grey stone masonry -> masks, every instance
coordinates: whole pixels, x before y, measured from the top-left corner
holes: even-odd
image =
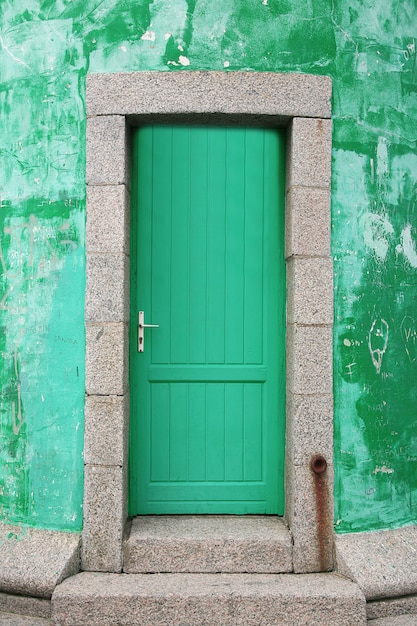
[[[127,501],[124,495],[126,491],[126,466],[121,467],[117,465],[102,466],[98,465],[85,465],[85,489],[84,504],[85,512],[82,548],[82,570],[120,572],[122,568],[122,555],[120,547],[122,543],[125,523],[127,516]]]
[[[285,239],[286,253],[286,258],[297,257],[305,257],[310,258],[319,257],[330,258],[330,195],[329,188],[299,187],[287,188],[286,201]]]
[[[368,600],[405,596],[410,594],[417,594],[417,525],[413,525],[393,530],[351,534],[337,536],[335,542],[337,571],[357,582]]]
[[[287,393],[287,414],[292,416],[291,426],[287,432],[287,446],[291,455],[291,461],[296,466],[306,466],[310,463],[311,455],[321,455],[325,457],[328,463],[333,464],[333,426],[330,418],[333,410],[333,399],[331,394],[307,395]]]
[[[86,185],[117,185],[124,184],[129,186],[129,171],[128,167],[129,157],[128,135],[124,116],[120,115],[87,118],[87,124]]]
[[[382,618],[407,616],[405,615],[417,616],[417,595],[409,595],[411,596],[406,596],[394,598],[385,598],[367,602],[367,614],[368,620],[373,620]]]
[[[87,342],[86,355],[86,387],[87,395],[124,395],[128,389],[128,326],[123,323],[89,322],[86,326],[86,338]]]
[[[124,546],[124,573],[166,572],[207,573],[211,572],[236,573],[242,572],[265,573],[283,573],[292,571],[292,540],[288,529],[280,518],[270,516],[212,516],[139,516],[133,520],[129,536]]]
[[[16,595],[0,593],[0,611],[5,614],[19,614],[48,619],[51,615],[51,603],[50,599]]]
[[[331,326],[333,322],[333,265],[330,257],[302,256],[304,257],[292,256],[287,263],[287,318],[289,324],[294,324],[316,326],[324,325]]]
[[[292,122],[292,131],[290,135],[287,148],[288,152],[287,165],[287,190],[297,187],[309,187],[321,189],[329,189],[331,180],[331,159],[329,159],[329,151],[332,141],[332,123],[330,119],[313,119],[301,117],[295,117]]]
[[[87,76],[87,115],[136,115],[140,117],[158,114],[165,115],[209,114],[271,116],[284,120],[295,117],[329,118],[331,114],[331,78],[304,74],[289,74],[246,72],[183,71],[181,72],[150,72],[91,75]]]
[[[87,570],[122,571],[121,548],[127,512],[126,474],[127,470],[128,412],[128,361],[130,244],[129,239],[129,135],[125,117],[121,115],[103,117],[91,116],[87,118],[87,222],[86,241],[87,245],[86,328],[86,394],[84,527],[82,550],[82,568]]]
[[[89,465],[117,466],[122,467],[124,463],[125,452],[127,444],[128,429],[124,422],[128,413],[129,399],[127,395],[122,396],[114,395],[94,395],[86,397],[85,412],[85,463]]]
[[[417,614],[402,615],[394,617],[389,617],[381,618],[374,620],[368,621],[369,626],[417,626]]]
[[[56,532],[25,527],[2,524],[0,528],[0,590],[9,594],[33,596],[43,598],[50,598],[56,585],[66,578],[78,572],[80,563],[80,536],[75,533]]]
[[[332,387],[332,334],[333,312],[332,264],[330,252],[331,108],[331,79],[327,77],[289,73],[180,71],[95,74],[87,76],[87,231],[86,352],[86,410],[87,420],[85,444],[86,479],[85,528],[83,535],[83,568],[100,571],[120,571],[123,535],[121,531],[127,503],[126,474],[129,413],[128,346],[129,324],[129,193],[130,127],[144,123],[223,124],[287,128],[286,172],[285,247],[287,267],[288,319],[287,325],[286,488],[286,519],[294,540],[294,568],[296,572],[328,571],[332,566],[332,520],[329,512],[333,508],[332,437],[333,410]],[[114,490],[110,500],[114,509],[107,517],[100,501],[99,483],[104,490],[107,478]],[[319,479],[310,468],[311,461],[319,453],[328,465]],[[114,450],[108,443],[114,440]]]
[[[3,613],[0,612],[0,626],[52,626],[52,621],[49,619],[35,617],[31,617],[24,615],[22,615]]]
[[[293,557],[294,571],[298,573],[331,570],[333,566],[333,373],[332,338],[333,316],[333,266],[330,254],[330,197],[332,125],[329,119],[312,119],[304,117],[292,119],[287,148],[286,232],[287,284],[287,446],[285,472],[286,498],[286,519],[292,532],[294,541]],[[312,462],[319,457],[322,471],[319,475],[312,468]]]
[[[271,626],[276,623],[282,626],[362,626],[366,623],[365,600],[357,585],[335,574],[318,574],[299,576],[288,574],[166,574],[145,575],[141,574],[96,574],[84,572],[63,583],[55,592],[52,601],[54,623],[60,626],[100,626],[107,625],[130,626],[135,623],[144,626],[195,626],[199,625],[222,626]]]
[[[89,184],[87,188],[88,222],[87,224],[86,243],[88,254],[100,253],[117,254],[128,254],[130,246],[129,235],[129,215],[128,211],[130,198],[128,189],[125,184],[115,185],[95,185]]]
[[[129,322],[129,310],[127,304],[129,300],[128,294],[129,286],[129,257],[124,254],[105,254],[90,253],[87,258],[87,294],[85,308],[86,320],[90,322]]]

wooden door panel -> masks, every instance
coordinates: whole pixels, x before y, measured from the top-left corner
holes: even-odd
[[[145,330],[145,352],[137,354],[135,335],[132,331],[131,372],[130,513],[277,513],[283,509],[285,310],[285,269],[283,249],[283,181],[284,141],[276,130],[224,128],[197,128],[158,126],[141,128],[135,133],[132,183],[132,320],[140,309],[145,311],[145,321],[159,324],[159,328]]]

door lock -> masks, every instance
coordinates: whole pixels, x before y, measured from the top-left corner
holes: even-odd
[[[144,352],[144,332],[145,328],[159,328],[159,324],[145,324],[144,319],[144,311],[139,311],[138,316],[138,352]]]

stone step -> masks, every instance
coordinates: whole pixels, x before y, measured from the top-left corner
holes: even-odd
[[[392,616],[372,620],[368,620],[368,626],[417,626],[417,614],[406,614],[402,615]]]
[[[0,612],[0,626],[52,626],[52,621],[48,619],[37,617],[32,617],[19,614],[9,613]]]
[[[52,597],[52,613],[53,623],[58,626],[130,626],[135,623],[144,626],[236,626],[240,625],[251,626],[279,625],[284,626],[353,626],[366,624],[365,598],[357,585],[335,574],[134,574],[112,574],[83,572],[59,584]]]
[[[286,573],[292,571],[292,540],[288,529],[282,520],[275,516],[177,516],[140,516],[133,519],[129,535],[124,545],[124,573],[177,573],[181,572],[196,573]]]

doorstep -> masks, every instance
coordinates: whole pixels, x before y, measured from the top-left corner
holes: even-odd
[[[275,516],[187,515],[172,515],[170,516],[141,516],[133,518],[123,550],[123,572],[128,573],[160,573],[164,572],[177,573],[181,572],[194,573],[287,573],[293,571],[292,556],[292,540],[290,532],[282,519]]]
[[[56,588],[52,598],[52,611],[53,623],[57,626],[130,626],[136,624],[143,626],[273,626],[364,626],[366,622],[365,598],[356,584],[335,574],[113,574],[83,572],[66,580]]]

